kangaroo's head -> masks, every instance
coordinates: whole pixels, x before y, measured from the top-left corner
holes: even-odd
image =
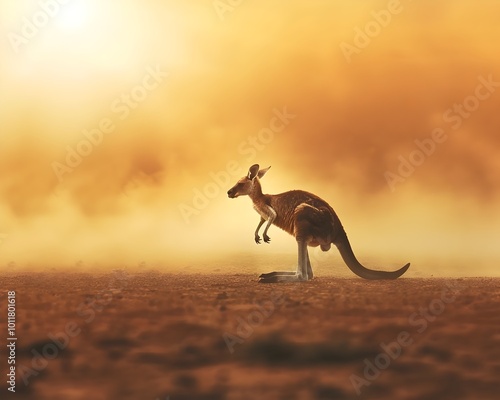
[[[243,177],[230,189],[229,189],[227,193],[229,198],[235,198],[244,195],[248,195],[253,192],[256,185],[258,185],[258,180],[255,178],[262,178],[265,174],[271,167],[264,169],[260,170],[258,164],[253,164],[249,169],[247,176]]]

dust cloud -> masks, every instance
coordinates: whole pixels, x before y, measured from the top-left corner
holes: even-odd
[[[14,47],[11,34],[21,35],[41,7],[36,1],[1,5],[0,20],[5,38],[0,49],[0,175],[0,264],[8,268],[47,268],[53,266],[105,268],[145,263],[155,268],[180,270],[186,265],[204,266],[215,259],[234,265],[240,252],[265,255],[296,252],[293,240],[274,227],[272,246],[256,248],[251,238],[258,219],[247,199],[228,200],[225,192],[254,163],[273,167],[263,180],[264,191],[272,193],[299,188],[316,192],[336,209],[359,255],[393,266],[411,261],[419,275],[430,275],[439,270],[451,274],[499,275],[494,266],[500,255],[496,242],[499,232],[500,163],[499,158],[500,57],[491,40],[500,34],[496,18],[500,5],[488,1],[488,7],[476,7],[469,2],[448,0],[439,3],[400,1],[397,13],[387,13],[388,2],[375,1],[359,4],[289,1],[286,5],[263,2],[245,3],[217,11],[211,2],[182,4],[172,1],[122,2],[118,5],[103,5],[95,1],[69,3],[30,39]]]

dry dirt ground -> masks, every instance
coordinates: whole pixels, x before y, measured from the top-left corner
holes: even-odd
[[[104,274],[62,273],[0,274],[0,370],[3,377],[0,383],[0,398],[51,400],[129,400],[217,400],[259,399],[302,400],[356,399],[471,399],[484,400],[500,398],[500,279],[477,278],[457,279],[401,279],[394,281],[371,281],[322,277],[300,284],[258,284],[255,275],[177,275],[154,272],[137,274],[115,271]],[[7,292],[15,290],[16,294],[16,364],[17,382],[15,395],[9,392],[6,378]]]

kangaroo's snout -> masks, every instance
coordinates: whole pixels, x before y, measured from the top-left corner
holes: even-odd
[[[227,194],[229,198],[235,198],[235,190],[236,189],[232,188],[228,190]]]

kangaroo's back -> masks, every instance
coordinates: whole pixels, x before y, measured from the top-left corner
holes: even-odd
[[[340,221],[332,208],[326,201],[315,195],[309,192],[300,190],[294,190],[274,195],[266,195],[269,205],[275,210],[277,215],[273,223],[280,228],[295,236],[298,222],[303,218],[317,220],[318,231],[310,234],[319,235],[329,235],[334,236],[334,230],[336,225],[340,225]],[[321,213],[307,213],[307,207],[320,212]]]

